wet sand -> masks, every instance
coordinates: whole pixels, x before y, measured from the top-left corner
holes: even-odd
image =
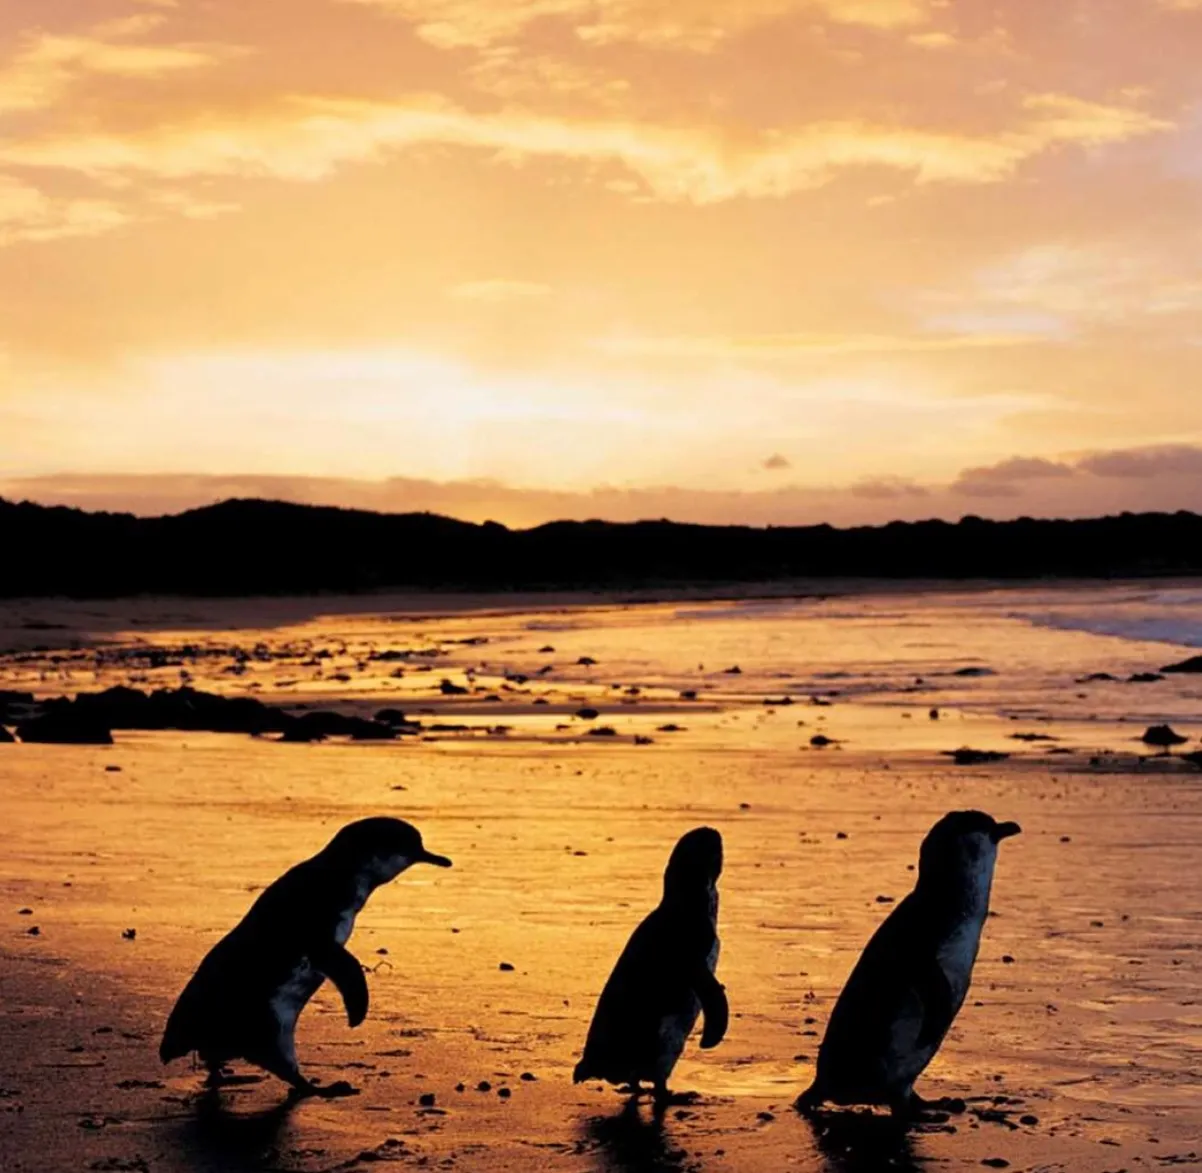
[[[638,696],[616,696],[608,668],[623,641],[599,618],[552,634],[545,614],[501,658],[524,663],[542,640],[614,651],[594,673],[567,664],[537,684],[550,704],[534,708],[528,684],[493,701],[432,695],[441,673],[461,680],[467,653],[447,643],[432,672],[324,674],[284,687],[296,664],[267,661],[236,677],[219,657],[193,666],[198,685],[347,709],[405,700],[406,710],[456,711],[472,732],[378,744],[281,745],[264,738],[204,733],[118,732],[114,746],[0,745],[6,813],[0,830],[0,1168],[18,1170],[361,1170],[379,1163],[470,1170],[857,1170],[997,1167],[1113,1171],[1202,1165],[1202,875],[1202,772],[1137,753],[1121,723],[1060,720],[1039,725],[1079,752],[1060,757],[1010,739],[1016,724],[983,711],[947,707],[938,723],[926,719],[927,695],[908,706],[837,698],[831,707],[762,705],[767,678],[682,702],[674,675],[640,677]],[[155,1050],[167,1010],[206,949],[243,914],[258,888],[322,845],[343,822],[375,812],[411,818],[454,870],[414,869],[372,897],[349,945],[367,967],[372,1006],[365,1025],[350,1031],[336,993],[324,987],[301,1020],[298,1054],[309,1075],[357,1084],[358,1098],[290,1104],[270,1078],[207,1097],[187,1063],[161,1068]],[[903,1136],[885,1118],[842,1117],[813,1128],[789,1107],[811,1076],[817,1045],[835,996],[868,935],[911,884],[920,837],[940,813],[967,805],[1023,823],[1024,835],[1004,845],[973,992],[920,1091],[968,1099],[969,1112]],[[655,1124],[647,1108],[632,1114],[613,1090],[569,1082],[599,989],[633,925],[658,900],[661,869],[677,835],[703,822],[720,828],[727,844],[720,924],[732,1027],[717,1051],[688,1050],[673,1082],[702,1096]],[[123,661],[85,668],[43,662],[7,663],[0,688],[32,675],[42,695],[144,674]],[[1015,750],[1006,762],[958,768],[939,752],[964,743]],[[597,699],[618,736],[594,738],[570,711],[580,697]],[[498,622],[457,619],[430,641],[463,639]],[[327,621],[321,640],[356,639],[354,621]],[[299,634],[263,625],[256,638],[292,645]],[[842,745],[810,749],[814,729],[830,728]],[[481,696],[505,682],[480,672]],[[513,733],[484,733],[503,720]]]

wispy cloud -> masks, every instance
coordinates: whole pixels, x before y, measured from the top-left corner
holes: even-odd
[[[987,349],[1025,345],[1046,341],[1046,334],[967,332],[931,334],[793,334],[686,336],[615,335],[594,340],[595,348],[609,354],[648,357],[717,360],[754,360],[765,361],[795,358],[932,352]]]
[[[1133,109],[1108,107],[1050,95],[1023,104],[1035,116],[1022,128],[988,136],[853,122],[821,122],[788,131],[738,139],[707,130],[624,122],[572,121],[512,111],[478,115],[432,96],[385,102],[330,98],[296,98],[273,111],[236,120],[208,119],[131,134],[61,135],[0,144],[0,161],[27,167],[66,169],[98,177],[141,175],[174,179],[192,176],[263,176],[302,181],[326,178],[343,165],[373,161],[391,152],[432,144],[487,151],[496,159],[547,157],[620,166],[640,179],[647,194],[661,200],[709,204],[737,198],[777,198],[826,183],[845,170],[874,168],[905,172],[917,183],[983,183],[1007,178],[1024,162],[1058,144],[1120,142],[1165,128],[1169,124]]]
[[[209,66],[236,53],[230,46],[140,43],[131,39],[157,28],[161,18],[154,14],[144,14],[99,25],[81,35],[53,35],[41,32],[23,37],[15,54],[0,66],[0,113],[38,110],[58,103],[77,82],[91,78],[112,78],[152,80]]]
[[[683,4],[666,4],[659,0],[488,0],[487,4],[473,0],[343,0],[373,8],[411,23],[422,38],[441,49],[482,48],[512,40],[540,22],[559,22],[569,27],[580,40],[597,44],[630,42],[702,52],[711,51],[719,44],[748,30],[793,15],[880,30],[904,29],[927,23],[937,5],[933,0],[743,0],[735,5],[726,0],[691,0]]]
[[[129,222],[130,217],[119,205],[107,200],[53,197],[31,185],[0,174],[0,247],[21,242],[42,242],[70,237],[93,236],[108,232]]]

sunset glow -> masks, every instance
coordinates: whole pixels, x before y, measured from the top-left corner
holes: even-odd
[[[1202,508],[1202,5],[1185,0],[1053,4],[1040,0],[317,0],[41,0],[0,10],[0,496],[159,512],[242,494],[528,523],[559,516],[660,517],[765,523]]]

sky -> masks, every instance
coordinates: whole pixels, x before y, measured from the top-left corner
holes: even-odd
[[[559,516],[846,524],[932,516],[1090,515],[1127,509],[1202,507],[1202,0],[254,0],[18,0],[0,6],[0,496],[156,513],[249,494],[531,524]]]

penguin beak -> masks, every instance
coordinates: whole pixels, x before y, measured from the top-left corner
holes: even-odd
[[[447,857],[433,853],[423,849],[422,853],[416,858],[414,862],[419,863],[425,863],[440,867],[447,868],[452,867],[452,861]]]
[[[992,837],[995,843],[999,842],[1004,839],[1015,836],[1021,833],[1022,829],[1020,825],[1015,822],[1005,822],[997,825],[993,831]]]

